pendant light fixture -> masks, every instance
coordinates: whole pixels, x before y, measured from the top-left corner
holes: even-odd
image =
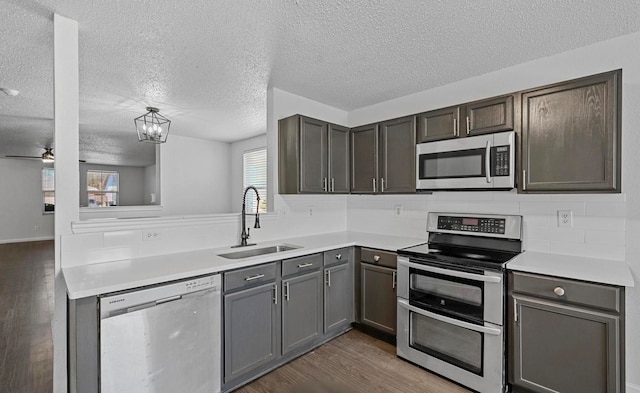
[[[148,112],[134,119],[138,136],[139,142],[161,143],[165,143],[168,135],[171,122],[170,120],[160,114],[158,108],[150,107],[145,108]]]

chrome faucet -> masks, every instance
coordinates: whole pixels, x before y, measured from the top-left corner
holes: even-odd
[[[256,244],[248,244],[247,241],[250,236],[250,229],[246,227],[246,215],[255,215],[255,221],[254,228],[259,229],[260,227],[259,216],[258,212],[260,200],[260,197],[257,189],[253,186],[248,186],[244,191],[243,198],[241,218],[242,231],[241,236],[241,241],[239,245],[233,246],[233,248],[240,247],[255,245]],[[251,189],[255,191],[256,197],[256,210],[255,214],[251,213],[246,213],[246,200],[247,192]]]

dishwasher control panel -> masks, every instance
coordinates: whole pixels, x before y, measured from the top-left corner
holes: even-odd
[[[101,296],[99,301],[100,311],[100,317],[105,318],[150,307],[171,301],[181,299],[183,295],[208,290],[212,290],[220,292],[222,287],[220,274],[194,278],[175,282],[134,289],[127,291],[109,294]]]

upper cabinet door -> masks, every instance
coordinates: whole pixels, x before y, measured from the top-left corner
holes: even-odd
[[[621,71],[619,70],[527,92],[522,95],[522,143],[523,192],[620,192],[621,142],[620,116],[621,86]]]
[[[352,193],[376,193],[379,188],[377,183],[378,175],[378,124],[374,124],[351,129],[351,189]]]
[[[349,193],[350,174],[349,145],[349,129],[345,127],[329,124],[329,187],[329,191],[335,193]]]
[[[307,193],[320,193],[328,191],[328,185],[327,162],[328,158],[327,123],[317,120],[300,116],[300,192]]]
[[[415,115],[381,123],[380,130],[380,181],[379,192],[386,193],[408,193],[415,192],[416,183],[415,168],[415,161],[416,157],[415,152]]]
[[[513,130],[514,126],[513,105],[513,96],[511,95],[470,103],[465,105],[466,116],[461,127],[461,133],[467,136]]]
[[[453,138],[459,136],[460,106],[455,106],[427,112],[417,115],[417,128],[418,126],[417,143]]]

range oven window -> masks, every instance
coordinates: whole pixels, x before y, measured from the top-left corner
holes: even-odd
[[[470,321],[483,321],[483,305],[484,293],[483,282],[433,273],[420,270],[410,267],[409,294],[409,301],[411,305],[442,314]]]
[[[484,337],[482,333],[453,325],[412,312],[410,312],[410,340],[409,345],[413,348],[481,376],[483,375],[483,355]]]
[[[419,164],[419,179],[440,179],[457,178],[480,177],[485,177],[485,161],[486,149],[482,148],[473,149],[426,154],[421,154],[418,156]]]

